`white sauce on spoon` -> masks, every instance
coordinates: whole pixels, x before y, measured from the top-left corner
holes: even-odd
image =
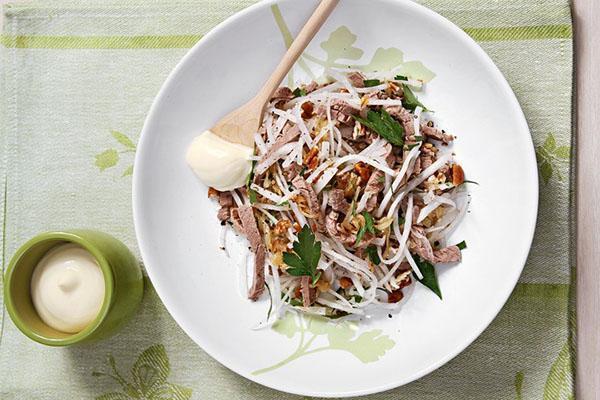
[[[254,152],[253,148],[239,144],[229,142],[221,138],[209,130],[196,137],[189,147],[186,158],[188,164],[203,183],[220,191],[228,191],[245,185],[247,177],[251,170],[252,164],[250,158]]]
[[[31,281],[31,297],[35,308],[42,321],[54,329],[68,333],[78,333],[93,321],[98,314],[103,304],[105,291],[105,283],[103,274],[94,257],[85,249],[75,244],[64,244],[51,249],[40,261],[35,268]]]

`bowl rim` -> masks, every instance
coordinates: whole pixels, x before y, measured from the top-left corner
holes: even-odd
[[[9,315],[19,330],[31,339],[39,343],[50,346],[67,346],[79,343],[91,337],[101,326],[109,312],[112,303],[114,291],[114,280],[112,268],[100,249],[88,239],[86,238],[85,233],[73,231],[52,231],[39,234],[34,237],[21,246],[12,257],[4,276],[4,299]],[[34,331],[30,327],[21,317],[17,311],[14,302],[11,287],[13,277],[18,273],[23,257],[34,246],[46,242],[55,242],[51,249],[62,244],[70,243],[78,245],[91,253],[102,271],[105,285],[104,299],[100,310],[92,322],[82,330],[63,338],[54,338],[42,335]]]
[[[389,383],[364,389],[333,393],[316,391],[307,387],[305,391],[286,388],[271,381],[264,380],[244,371],[224,355],[220,354],[199,338],[190,336],[191,326],[172,304],[159,280],[153,279],[154,270],[148,256],[150,245],[143,237],[141,229],[143,198],[140,193],[143,185],[141,167],[145,164],[143,160],[148,144],[148,132],[153,124],[159,108],[163,102],[168,101],[167,90],[175,83],[180,72],[202,47],[214,41],[216,37],[247,16],[276,4],[281,4],[292,0],[262,0],[230,16],[213,28],[187,52],[170,73],[161,87],[148,112],[141,132],[135,157],[135,167],[132,182],[132,203],[134,224],[138,246],[149,278],[159,297],[172,317],[187,335],[208,354],[222,365],[245,378],[272,389],[298,395],[331,398],[343,398],[369,395],[394,389],[419,379],[440,368],[461,353],[477,339],[489,326],[505,305],[513,291],[524,268],[533,242],[539,207],[539,178],[531,132],[521,106],[507,79],[490,57],[476,41],[458,26],[442,15],[422,5],[410,0],[378,0],[379,2],[395,5],[424,16],[443,27],[464,45],[471,49],[490,75],[500,86],[499,90],[510,101],[514,117],[521,126],[520,130],[529,134],[527,153],[532,189],[531,207],[532,217],[529,228],[523,236],[527,238],[523,252],[515,256],[515,268],[512,278],[507,276],[507,281],[511,281],[510,289],[499,297],[500,301],[494,311],[481,320],[478,327],[472,331],[470,335],[465,335],[465,340],[452,351],[431,365],[401,379],[390,380]]]

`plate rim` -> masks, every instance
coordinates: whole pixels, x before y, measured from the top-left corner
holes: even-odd
[[[146,272],[158,296],[170,315],[190,339],[211,357],[228,369],[243,377],[268,388],[296,395],[332,398],[343,398],[368,395],[382,392],[397,388],[419,379],[438,369],[460,354],[476,340],[489,326],[504,307],[517,284],[524,268],[533,243],[539,208],[539,176],[531,132],[519,101],[506,78],[491,58],[478,43],[458,26],[442,15],[427,7],[409,0],[377,0],[383,3],[395,4],[431,19],[449,32],[455,34],[460,41],[471,49],[501,87],[499,88],[510,101],[515,119],[528,136],[527,162],[530,168],[533,182],[531,219],[526,236],[527,242],[524,253],[517,256],[519,268],[515,268],[512,283],[504,295],[498,297],[502,299],[495,311],[482,319],[477,328],[458,346],[444,357],[429,366],[401,379],[394,380],[389,383],[365,389],[342,392],[319,392],[308,389],[304,391],[288,389],[260,378],[242,370],[236,366],[226,362],[225,356],[220,355],[199,338],[195,338],[187,331],[192,329],[179,314],[174,310],[158,279],[153,279],[153,268],[147,257],[147,246],[140,228],[142,201],[139,191],[142,184],[142,173],[140,168],[134,168],[132,183],[132,203],[135,232],[137,242]],[[140,135],[134,165],[141,165],[151,123],[157,110],[165,99],[167,89],[171,87],[183,66],[194,56],[198,49],[206,44],[237,21],[254,12],[272,5],[284,3],[291,0],[262,0],[233,14],[218,24],[207,33],[186,53],[169,74],[153,101],[145,119]]]

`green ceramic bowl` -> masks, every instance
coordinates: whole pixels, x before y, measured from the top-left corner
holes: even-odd
[[[13,257],[5,274],[4,287],[4,300],[10,316],[18,328],[27,336],[37,342],[51,346],[66,346],[105,338],[115,331],[127,320],[131,317],[142,298],[143,290],[143,278],[139,264],[128,248],[115,238],[102,232],[87,230],[71,230],[67,231],[43,233],[35,237],[22,246]],[[30,294],[30,283],[33,271],[38,262],[51,248],[64,243],[78,244],[90,252],[95,258],[103,273],[105,284],[105,295],[103,304],[97,317],[83,330],[75,334],[60,332],[46,325],[39,317],[34,308]]]

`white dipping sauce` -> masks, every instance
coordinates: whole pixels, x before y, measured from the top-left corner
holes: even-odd
[[[64,244],[51,249],[39,262],[35,268],[31,282],[31,295],[35,309],[44,323],[57,330],[68,333],[76,333],[81,331],[96,318],[104,301],[105,283],[102,271],[93,256],[86,249],[74,244]]]
[[[253,148],[239,144],[229,142],[221,138],[210,131],[206,131],[199,136],[196,137],[189,147],[186,158],[187,162],[201,181],[207,185],[221,191],[228,191],[245,185],[247,177],[251,170],[252,164],[250,158],[254,152]]]

